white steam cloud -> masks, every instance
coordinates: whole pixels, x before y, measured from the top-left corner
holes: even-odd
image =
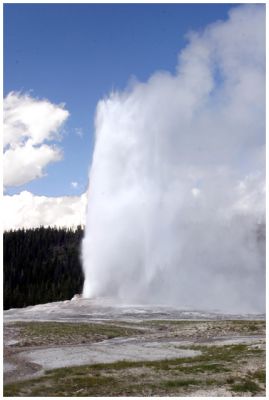
[[[188,34],[189,44],[179,55],[176,73],[157,72],[145,83],[136,82],[122,93],[114,93],[98,103],[96,118],[96,138],[90,180],[86,233],[83,243],[83,258],[85,274],[84,296],[112,296],[120,301],[173,304],[183,307],[226,310],[237,312],[264,312],[265,303],[265,253],[264,249],[265,183],[264,171],[265,139],[265,7],[248,5],[231,9],[228,20],[210,25],[202,32]]]
[[[4,153],[3,159],[4,181],[4,186],[19,186],[40,177],[44,176],[44,169],[49,163],[57,161],[61,159],[62,155],[60,150],[52,144],[48,145],[45,141],[60,140],[59,130],[69,115],[69,111],[65,110],[63,105],[55,105],[46,100],[35,99],[28,94],[24,94],[16,92],[11,92],[4,98],[4,133],[3,137]]]

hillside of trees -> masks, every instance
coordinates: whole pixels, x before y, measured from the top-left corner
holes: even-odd
[[[70,299],[77,293],[81,293],[84,279],[80,257],[80,248],[83,235],[83,230],[80,226],[75,230],[68,229],[46,228],[42,227],[34,229],[21,230],[4,232],[3,242],[4,258],[4,309],[23,307],[30,305],[40,304],[55,301]]]

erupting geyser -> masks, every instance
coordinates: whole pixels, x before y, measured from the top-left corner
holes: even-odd
[[[146,83],[134,82],[124,92],[111,94],[108,98],[100,101],[97,108],[95,145],[90,174],[89,198],[86,231],[83,243],[83,260],[85,276],[83,296],[110,296],[121,302],[166,304],[203,309],[216,309],[233,312],[265,312],[265,244],[264,235],[265,213],[265,174],[264,169],[265,143],[265,9],[263,5],[247,5],[232,9],[228,20],[210,25],[202,32],[188,34],[189,43],[180,54],[176,73],[156,72]]]

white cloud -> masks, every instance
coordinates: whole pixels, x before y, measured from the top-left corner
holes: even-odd
[[[83,128],[75,128],[75,134],[81,138],[83,137],[84,133],[82,129]]]
[[[72,182],[71,183],[72,188],[74,188],[74,189],[78,187],[78,182],[74,181]]]
[[[38,147],[34,147],[28,142],[22,146],[18,146],[14,149],[10,148],[4,154],[4,186],[18,186],[28,182],[34,179],[42,177],[44,175],[43,170],[46,165],[51,162],[57,161],[61,159],[61,151],[55,147],[44,144]]]
[[[51,197],[41,196],[36,196],[27,191],[24,191],[19,194],[10,196],[9,195],[3,196],[3,208],[5,211],[3,214],[3,226],[4,230],[24,228],[32,228],[41,226],[74,227],[81,224],[85,225],[85,217],[87,201],[86,192],[80,196]]]
[[[8,145],[13,146],[17,144],[22,144],[26,139],[30,141],[31,144],[36,145],[48,140],[57,139],[60,128],[69,115],[69,111],[65,110],[63,104],[57,105],[51,103],[47,100],[40,100],[32,97],[28,94],[24,94],[16,92],[11,92],[4,98],[4,146]]]
[[[4,179],[4,186],[19,186],[44,175],[44,169],[49,163],[57,161],[61,159],[62,155],[61,151],[54,145],[43,142],[61,139],[60,130],[63,124],[69,116],[69,112],[64,109],[64,104],[56,105],[51,103],[47,100],[40,100],[32,97],[28,94],[24,94],[16,92],[11,92],[4,98],[4,133],[3,137],[4,153],[3,159]]]

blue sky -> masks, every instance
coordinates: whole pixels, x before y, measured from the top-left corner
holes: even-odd
[[[63,160],[48,165],[45,176],[20,186],[7,188],[6,194],[12,194],[27,190],[36,195],[55,196],[78,195],[86,191],[88,180],[88,171],[92,153],[94,129],[93,122],[97,102],[112,90],[124,89],[132,76],[144,82],[155,70],[167,70],[173,72],[175,68],[179,51],[186,43],[185,33],[191,30],[198,31],[210,23],[220,19],[226,19],[228,10],[236,5],[226,4],[176,4],[168,5],[156,4],[152,5],[138,4],[133,5],[89,4],[4,4],[4,96],[13,91],[30,92],[32,97],[45,98],[55,104],[64,103],[70,115],[64,126],[63,137],[60,145],[64,154]],[[74,189],[70,182],[78,182],[78,186]],[[83,135],[77,135],[78,129]]]

